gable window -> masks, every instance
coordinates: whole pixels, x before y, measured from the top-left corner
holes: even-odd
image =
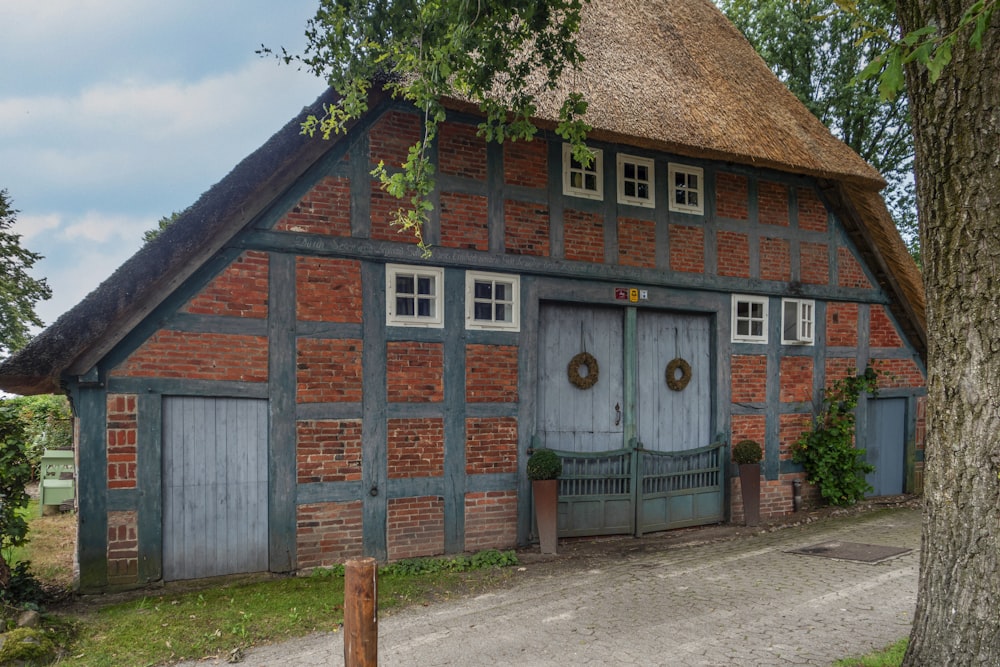
[[[390,264],[386,266],[387,310],[386,325],[428,327],[443,328],[443,313],[444,305],[442,297],[444,273],[442,268],[426,267],[416,267]]]
[[[761,297],[742,295],[732,295],[732,342],[767,343],[768,308],[768,297]]]
[[[519,331],[519,276],[473,272],[466,273],[466,326],[470,329],[482,329]]]
[[[791,344],[811,345],[814,341],[814,301],[797,299],[783,299],[782,304],[783,317],[782,326],[782,343]]]
[[[704,174],[703,169],[673,163],[669,163],[668,170],[669,208],[672,211],[695,214],[703,214],[704,210],[703,202],[704,198]]]
[[[655,199],[653,187],[654,177],[654,163],[652,159],[641,158],[623,154],[619,154],[617,158],[617,171],[618,203],[647,207],[655,207]]]
[[[571,144],[563,144],[563,191],[565,195],[595,199],[603,199],[603,152],[598,149],[590,149],[594,157],[586,167],[573,156]]]

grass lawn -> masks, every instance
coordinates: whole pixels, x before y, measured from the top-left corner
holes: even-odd
[[[836,662],[832,667],[900,667],[908,644],[908,638],[903,638],[885,649],[859,658],[847,658]]]

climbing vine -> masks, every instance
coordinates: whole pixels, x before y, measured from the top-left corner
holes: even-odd
[[[852,505],[873,489],[865,480],[865,475],[873,471],[874,467],[865,460],[866,450],[855,448],[855,410],[862,392],[875,397],[878,392],[878,372],[868,365],[862,374],[847,377],[837,381],[825,393],[821,411],[814,419],[812,428],[804,433],[792,447],[793,460],[803,465],[809,481],[817,486],[823,499],[832,504],[844,506]]]

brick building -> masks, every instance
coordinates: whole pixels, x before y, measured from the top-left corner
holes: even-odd
[[[627,17],[612,3],[594,1],[586,11],[580,42],[588,61],[569,83],[588,95],[594,165],[580,166],[553,131],[560,90],[542,102],[535,141],[489,145],[477,135],[475,112],[457,99],[433,149],[439,175],[426,237],[434,249],[428,258],[388,223],[397,205],[369,174],[374,163],[400,164],[422,129],[419,113],[374,91],[367,115],[330,142],[302,138],[296,117],[72,310],[0,367],[0,388],[19,393],[68,392],[79,422],[79,566],[83,591],[251,571],[287,572],[370,554],[384,560],[524,545],[533,540],[530,488],[523,472],[529,448],[546,445],[564,455],[560,533],[567,536],[643,532],[740,519],[742,508],[729,456],[731,443],[750,437],[764,444],[762,515],[791,512],[792,481],[805,476],[788,454],[833,381],[871,364],[883,372],[880,396],[859,406],[857,439],[878,467],[871,480],[879,495],[919,490],[922,464],[925,332],[921,282],[878,193],[884,181],[792,98],[709,0],[653,1]]]

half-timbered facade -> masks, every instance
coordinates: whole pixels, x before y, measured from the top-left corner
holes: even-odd
[[[879,197],[880,177],[829,134],[786,92],[710,2],[662,2],[643,10],[674,29],[656,37],[700,67],[702,89],[677,95],[652,81],[632,110],[617,91],[592,96],[594,164],[575,163],[541,108],[541,134],[533,141],[489,145],[477,135],[475,114],[457,100],[432,150],[438,170],[434,212],[424,234],[433,251],[427,258],[389,223],[397,204],[369,174],[376,163],[401,164],[422,130],[418,112],[375,93],[370,111],[344,136],[329,142],[301,138],[296,118],[86,299],[0,369],[0,387],[23,393],[66,390],[78,416],[80,584],[86,590],[263,570],[282,572],[336,563],[364,554],[384,560],[524,545],[533,540],[530,488],[523,471],[531,447],[549,446],[562,454],[560,535],[631,534],[739,519],[743,510],[729,457],[730,444],[749,437],[763,443],[763,516],[792,511],[792,481],[805,477],[788,453],[834,380],[872,365],[882,372],[880,397],[860,404],[857,440],[877,467],[871,479],[878,495],[914,491],[921,484],[925,341],[920,281]],[[608,34],[607,7],[597,1],[580,39],[584,45],[615,43],[594,53],[573,85],[604,82],[609,60],[640,47]],[[686,21],[715,36],[745,76],[740,84],[756,103],[737,102],[713,68],[723,66]]]

